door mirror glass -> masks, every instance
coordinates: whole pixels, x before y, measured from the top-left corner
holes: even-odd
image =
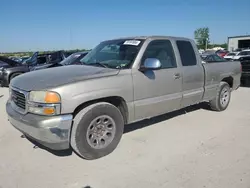
[[[161,68],[161,63],[158,59],[154,58],[147,58],[144,63],[144,66],[141,68],[145,69],[156,70]]]

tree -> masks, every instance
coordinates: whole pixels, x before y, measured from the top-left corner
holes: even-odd
[[[207,49],[208,44],[210,43],[209,38],[209,28],[207,27],[203,27],[205,28],[199,28],[194,31],[194,37],[196,41],[199,48],[203,49]]]

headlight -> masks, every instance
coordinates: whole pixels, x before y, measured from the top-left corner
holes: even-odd
[[[29,94],[28,106],[28,111],[35,114],[46,115],[55,115],[60,114],[61,106],[61,99],[59,94],[55,92],[47,91],[31,91]]]

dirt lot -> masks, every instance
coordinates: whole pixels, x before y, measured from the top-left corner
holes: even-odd
[[[201,109],[197,106],[187,109],[187,111],[180,111],[142,122],[127,126],[121,142],[116,150],[110,155],[98,160],[92,161],[88,161],[81,159],[73,153],[67,152],[52,153],[43,149],[34,149],[32,143],[24,138],[20,138],[21,134],[11,126],[7,120],[5,109],[5,104],[8,97],[8,90],[0,87],[0,160],[0,188],[82,188],[86,187],[97,188],[123,188],[127,187],[132,188],[163,188],[250,188],[250,182],[250,88],[241,88],[233,94],[231,103],[229,107],[226,111],[220,113]]]

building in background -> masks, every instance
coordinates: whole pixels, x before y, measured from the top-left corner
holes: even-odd
[[[250,35],[243,35],[241,36],[236,36],[228,37],[228,49],[229,51],[233,51],[240,48],[250,48]]]

